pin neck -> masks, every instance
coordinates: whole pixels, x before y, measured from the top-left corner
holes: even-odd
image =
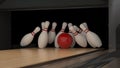
[[[52,29],[55,29],[56,27],[57,26],[52,26]]]
[[[84,31],[85,33],[89,32],[89,29],[87,27]]]
[[[70,30],[69,33],[72,33]]]
[[[61,29],[61,32],[64,32],[64,29]]]
[[[53,32],[55,32],[55,30],[53,29],[50,30]]]
[[[79,29],[79,31],[77,32],[81,33],[83,31]]]
[[[47,28],[43,28],[45,29],[42,29],[42,31],[47,31]]]
[[[74,36],[76,36],[78,35],[78,32],[75,32],[74,34],[73,32]]]
[[[35,34],[35,32],[31,32],[32,36],[36,35]]]

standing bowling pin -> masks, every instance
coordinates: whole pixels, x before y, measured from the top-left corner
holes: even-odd
[[[102,42],[99,37],[98,35],[91,31],[90,32],[88,28],[86,28],[86,27],[83,23],[82,25],[81,23],[80,28],[82,28],[82,30],[86,33],[86,37],[88,42],[93,48],[97,47],[101,47],[102,46]],[[87,24],[86,23],[86,25],[87,25]]]
[[[50,23],[49,21],[45,21],[45,23],[43,22],[41,23],[42,27],[42,31],[38,38],[38,47],[41,48],[45,48],[47,46],[48,40],[48,35],[47,30]]]
[[[71,30],[69,30],[69,34],[70,34],[73,40],[71,47],[73,48],[75,45],[75,39],[73,33],[72,34]],[[69,29],[72,25],[72,23],[69,23],[68,26]]]
[[[51,44],[52,44],[55,39],[56,33],[55,34],[55,29],[57,25],[57,23],[55,22],[52,23],[52,29],[49,31],[48,38],[49,36],[48,40],[49,38],[48,43]]]
[[[32,41],[34,37],[34,35],[40,31],[40,27],[36,27],[33,32],[27,34],[23,36],[23,38],[21,40],[20,44],[21,46],[25,46],[29,45]]]
[[[67,24],[68,23],[64,22],[63,21],[62,28],[55,38],[55,40],[54,44],[56,48],[59,48],[59,46],[57,42],[58,36],[63,33],[64,33],[65,27],[66,29]]]
[[[45,28],[45,22],[42,22],[41,25],[43,31]]]
[[[80,45],[82,47],[87,47],[87,42],[85,38],[86,37],[84,37],[76,31],[75,30],[73,26],[72,26],[68,29],[71,30],[74,35],[75,39],[75,40],[79,46]]]

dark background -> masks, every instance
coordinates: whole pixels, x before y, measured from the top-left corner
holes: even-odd
[[[60,30],[63,22],[67,22],[68,23],[70,22],[79,27],[79,23],[80,24],[83,22],[87,22],[89,29],[94,32],[98,34],[100,37],[103,43],[103,48],[108,48],[108,8],[81,8],[83,9],[79,8],[81,9],[64,9],[48,10],[34,10],[18,11],[12,11],[11,16],[12,16],[11,19],[12,25],[11,23],[12,28],[11,33],[12,33],[11,35],[12,41],[11,45],[12,43],[12,48],[21,48],[19,44],[21,40],[22,37],[26,34],[33,31],[36,26],[40,26],[41,28],[41,22],[44,21],[50,21],[50,23],[55,22],[57,22],[58,26],[57,24],[56,32],[57,34]],[[38,37],[41,31],[35,35],[35,38],[34,38],[32,43],[28,46],[26,47],[37,47],[37,45]],[[49,45],[46,47],[52,47],[55,45],[53,44]],[[67,29],[66,28],[65,32],[68,32],[68,26]],[[76,44],[75,47],[80,47],[80,46]],[[50,31],[51,28],[51,24],[50,24],[49,28]],[[88,47],[90,47],[89,44]],[[31,45],[32,44],[34,45]]]

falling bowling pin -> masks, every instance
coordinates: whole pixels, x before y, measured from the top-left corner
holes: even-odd
[[[85,22],[81,23],[88,29],[87,23]]]
[[[81,23],[88,29],[87,23],[85,22]],[[86,33],[82,30],[82,34],[86,37]]]
[[[45,48],[47,46],[48,40],[48,35],[47,30],[50,23],[49,21],[45,21],[45,23],[43,22],[41,23],[42,27],[42,31],[38,38],[38,47],[41,48]]]
[[[73,48],[75,45],[75,39],[73,33],[72,34],[71,30],[69,30],[69,33],[73,39],[73,41],[71,47]],[[68,26],[69,29],[72,25],[72,23],[69,23]]]
[[[49,36],[48,40],[49,38],[48,43],[51,44],[54,42],[56,34],[55,29],[57,25],[57,23],[55,22],[52,23],[52,29],[49,31],[48,38]]]
[[[75,39],[75,40],[79,46],[80,45],[82,47],[87,47],[87,42],[85,38],[86,37],[84,37],[76,31],[75,30],[73,26],[72,26],[68,29],[71,30],[74,35]]]
[[[74,29],[80,33],[83,31],[75,25],[74,26],[73,25]]]
[[[84,24],[81,24],[80,27],[86,34],[86,37],[88,42],[93,48],[97,47],[101,47],[102,46],[102,42],[98,35],[95,33],[91,31],[87,28],[86,27]],[[86,23],[86,25],[87,25],[87,24]]]
[[[55,36],[55,40],[54,44],[56,48],[59,48],[59,46],[57,42],[58,36],[63,33],[64,33],[65,27],[66,29],[67,23],[65,22],[63,22],[62,27],[60,31],[60,33],[59,31],[56,37]]]
[[[32,41],[34,37],[34,35],[40,31],[40,27],[36,27],[33,32],[27,34],[23,36],[23,38],[21,40],[20,44],[21,46],[25,46],[29,45]]]
[[[75,25],[73,26],[75,30],[79,32],[79,33],[85,37],[85,35],[83,34],[85,34],[83,30],[80,28],[79,28]]]

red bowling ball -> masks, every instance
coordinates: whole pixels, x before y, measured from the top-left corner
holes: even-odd
[[[66,48],[64,49],[69,48],[70,48],[70,47],[72,44],[73,40],[71,36],[67,33],[63,33],[59,35],[57,41],[57,42],[61,49],[62,48]]]

